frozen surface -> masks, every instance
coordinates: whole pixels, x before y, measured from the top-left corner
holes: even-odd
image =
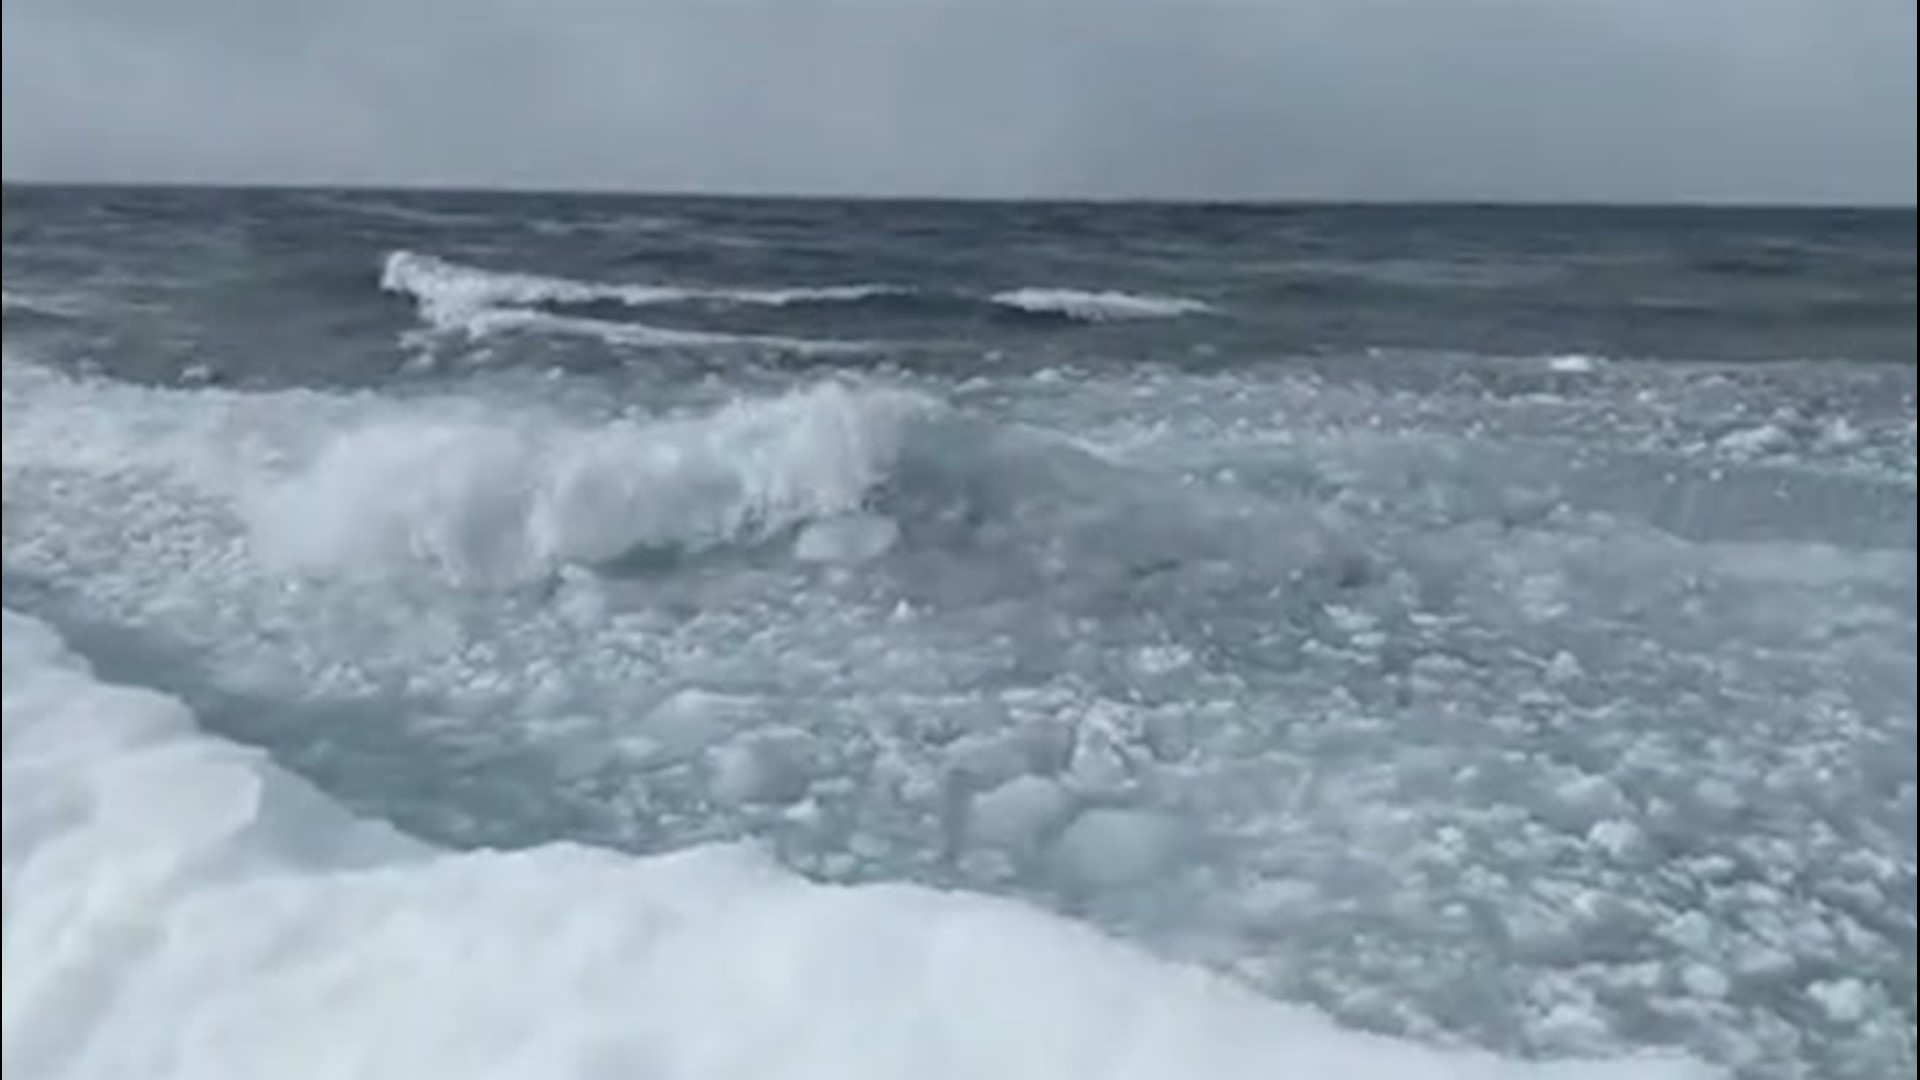
[[[143,388],[8,362],[4,440],[7,605],[52,622],[108,675],[183,698],[213,734],[260,748],[346,806],[446,849],[510,848],[520,854],[420,856],[366,878],[300,861],[293,890],[336,887],[422,935],[420,965],[451,956],[562,996],[600,948],[527,946],[443,915],[471,891],[478,921],[517,917],[562,935],[545,882],[588,875],[565,893],[591,927],[635,905],[702,918],[698,882],[764,881],[768,910],[868,896],[798,882],[917,883],[1006,896],[1382,1035],[1476,1044],[1512,1059],[1680,1048],[1762,1079],[1873,1080],[1911,1070],[1914,1050],[1914,433],[1910,376],[1896,369],[1486,365],[1436,378],[1383,366],[1354,375],[1058,370],[988,377],[833,380],[793,371],[746,390],[485,375],[390,393]],[[235,989],[206,1022],[245,1033],[261,1005]],[[716,853],[651,857],[752,837],[783,870]],[[462,1027],[510,1038],[518,1011],[503,996]],[[402,994],[342,967],[339,1000]],[[1237,1055],[1211,1028],[1168,1043]],[[351,907],[331,893],[284,933]],[[898,950],[848,948],[847,963],[885,965]],[[587,1021],[538,1036],[597,1045]],[[1156,1061],[1237,1066],[1184,1048]],[[463,993],[491,993],[479,969],[453,977]],[[567,839],[642,857],[553,849]],[[271,967],[266,944],[228,964]],[[1153,1025],[1106,1019],[1101,1037]],[[49,795],[47,823],[78,811]]]
[[[1085,928],[1014,903],[905,886],[832,887],[809,884],[745,849],[716,847],[645,859],[558,843],[516,852],[446,853],[354,818],[259,754],[200,734],[184,706],[154,692],[99,683],[42,622],[4,613],[5,1073],[15,1077],[214,1080],[262,1077],[765,1078],[1347,1078],[1429,1080],[1675,1078],[1706,1075],[1671,1059],[1536,1066],[1340,1031],[1318,1014],[1272,1003],[1200,971],[1150,959]],[[1105,845],[1133,830],[1111,827]]]

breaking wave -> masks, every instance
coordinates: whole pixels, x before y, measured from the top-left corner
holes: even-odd
[[[8,291],[0,291],[0,310],[10,317],[21,316],[40,319],[65,320],[75,317],[77,313],[69,304]]]
[[[585,318],[568,312],[583,308],[661,308],[669,306],[787,308],[887,305],[911,312],[967,313],[1092,323],[1174,318],[1212,312],[1211,306],[1191,298],[1064,288],[1019,288],[985,295],[932,291],[882,282],[755,288],[703,287],[663,284],[593,282],[557,276],[485,269],[409,251],[389,253],[382,267],[381,288],[413,299],[422,318],[436,330],[459,330],[475,337],[513,329],[588,334],[621,344],[687,346],[745,343],[791,348],[833,348],[837,343],[657,327],[620,319]]]
[[[995,294],[991,299],[994,303],[1027,313],[1056,315],[1083,322],[1102,322],[1170,318],[1206,313],[1212,310],[1208,304],[1190,298],[1134,294],[1109,290],[1093,291],[1059,288],[1023,288]]]
[[[514,331],[562,333],[598,338],[609,343],[646,347],[753,346],[796,351],[840,351],[866,348],[856,343],[661,327],[637,322],[586,318],[542,310],[543,305],[581,304],[610,302],[635,307],[686,302],[719,295],[681,288],[628,285],[601,285],[542,275],[481,270],[429,256],[402,251],[389,254],[382,268],[381,289],[412,298],[422,319],[434,330],[462,332],[474,339]],[[779,304],[799,302],[801,290],[773,290],[733,295],[737,302]],[[854,290],[811,290],[818,295],[854,294]]]
[[[641,549],[701,550],[715,545],[761,538],[816,519],[854,512],[889,472],[906,423],[936,406],[908,393],[827,383],[778,398],[741,401],[710,415],[646,422],[622,421],[601,427],[554,430],[481,421],[423,422],[417,417],[371,424],[343,433],[308,466],[255,499],[251,519],[256,540],[271,558],[307,568],[401,572],[421,564],[456,582],[507,584],[536,579],[563,565],[607,563]]]

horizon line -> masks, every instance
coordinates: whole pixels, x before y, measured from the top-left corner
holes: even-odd
[[[1497,197],[1452,195],[1427,197],[1296,195],[1193,196],[1092,194],[1004,195],[940,193],[864,193],[735,189],[627,188],[608,185],[460,184],[437,182],[221,181],[186,179],[74,179],[0,177],[4,188],[55,188],[113,190],[194,190],[248,192],[480,195],[621,199],[922,204],[1047,205],[1277,208],[1294,207],[1356,208],[1445,207],[1465,209],[1550,209],[1557,208],[1666,210],[1915,212],[1916,202],[1844,202],[1809,200],[1717,199],[1583,199],[1559,197]]]

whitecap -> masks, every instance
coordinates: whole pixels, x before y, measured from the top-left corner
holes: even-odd
[[[1206,313],[1212,310],[1211,306],[1197,299],[1111,291],[1090,291],[1062,288],[1036,288],[1030,287],[996,293],[990,298],[993,303],[1030,313],[1057,315],[1080,321],[1097,322],[1170,318]]]
[[[637,549],[697,550],[777,533],[812,520],[854,511],[889,473],[906,423],[933,403],[899,391],[829,382],[777,398],[744,400],[704,416],[652,421],[620,421],[598,427],[535,429],[492,419],[421,424],[417,418],[376,422],[346,431],[314,458],[252,500],[249,515],[255,546],[273,562],[309,570],[377,575],[425,566],[462,585],[537,580],[565,563],[605,563]]]
[[[870,347],[859,343],[659,327],[637,322],[576,317],[541,310],[541,305],[603,303],[642,307],[697,301],[776,306],[824,302],[853,302],[902,291],[887,285],[856,285],[759,289],[724,289],[582,281],[564,277],[483,269],[404,250],[390,253],[382,264],[381,289],[413,298],[421,318],[434,330],[463,332],[474,339],[508,332],[548,332],[593,337],[611,344],[650,347],[753,346],[791,351],[854,351]]]

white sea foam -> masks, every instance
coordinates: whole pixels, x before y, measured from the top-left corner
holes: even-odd
[[[461,311],[504,305],[610,302],[637,307],[697,301],[778,307],[806,303],[857,302],[868,299],[911,292],[904,287],[881,284],[858,284],[764,288],[719,288],[592,282],[563,277],[483,269],[427,255],[396,250],[383,263],[381,288],[415,297],[425,309]]]
[[[257,753],[201,734],[184,706],[154,692],[100,683],[43,623],[4,612],[5,1072],[44,1080],[306,1078],[823,1078],[1266,1078],[1674,1080],[1706,1074],[1674,1059],[1538,1065],[1344,1032],[1316,1013],[1269,1002],[1197,970],[1158,962],[1083,927],[1014,903],[903,886],[814,886],[742,848],[703,848],[644,860],[563,844],[516,852],[442,852],[349,814]]]
[[[914,291],[908,287],[883,284],[853,284],[836,286],[795,287],[760,289],[727,289],[705,290],[700,294],[702,298],[738,303],[776,307],[812,303],[853,303],[882,297],[909,295]]]
[[[631,321],[616,321],[560,315],[520,308],[482,308],[458,314],[442,310],[428,317],[435,328],[461,331],[475,339],[511,332],[546,333],[595,338],[610,344],[652,348],[748,346],[799,352],[847,352],[864,350],[869,347],[860,343],[796,338],[773,335],[747,335],[663,327]]]
[[[462,326],[476,314],[498,308],[549,303],[581,303],[599,300],[612,300],[637,305],[670,302],[686,298],[685,290],[639,286],[605,286],[560,277],[481,269],[407,251],[396,251],[388,255],[382,267],[381,288],[415,298],[424,319],[439,327]]]
[[[1584,354],[1565,354],[1548,357],[1545,361],[1546,367],[1552,372],[1566,374],[1591,374],[1600,367],[1601,361],[1592,356]]]
[[[422,318],[435,330],[460,331],[477,338],[508,331],[564,333],[601,338],[610,343],[657,347],[748,345],[794,350],[843,350],[865,347],[852,343],[667,328],[638,323],[562,315],[539,310],[538,305],[604,302],[640,307],[699,301],[778,306],[809,302],[851,302],[896,291],[880,284],[753,290],[734,290],[588,282],[563,277],[483,269],[405,250],[389,253],[382,267],[381,288],[413,298]]]
[[[1208,304],[1191,298],[1134,294],[1116,291],[1089,291],[1061,288],[1023,288],[994,294],[990,299],[996,304],[1036,314],[1054,314],[1081,321],[1096,322],[1169,318],[1205,313],[1212,310]]]
[[[619,422],[595,428],[537,429],[494,421],[379,421],[345,432],[306,467],[253,501],[251,516],[257,543],[271,558],[298,566],[344,571],[404,572],[423,564],[460,583],[513,582],[539,577],[565,562],[603,562],[640,548],[698,549],[773,534],[810,520],[857,510],[870,489],[886,477],[907,423],[934,403],[900,391],[850,388],[836,381],[777,398],[744,401],[708,415],[652,422]]]
[[[70,317],[77,313],[74,305],[68,303],[41,297],[27,295],[9,290],[0,290],[0,310],[53,317]]]
[[[564,317],[536,310],[539,305],[609,303],[639,308],[688,303],[772,307],[812,304],[858,303],[884,297],[913,295],[912,288],[881,283],[753,288],[705,287],[588,281],[564,277],[485,269],[405,250],[389,253],[382,267],[381,288],[413,298],[430,326],[479,334],[496,330],[532,328],[602,334],[635,324]],[[1062,288],[1023,288],[993,293],[985,301],[1006,308],[1086,322],[1171,318],[1210,312],[1209,304],[1190,298]],[[710,344],[724,335],[706,335],[704,341],[689,333],[640,326],[630,339],[641,344]]]

